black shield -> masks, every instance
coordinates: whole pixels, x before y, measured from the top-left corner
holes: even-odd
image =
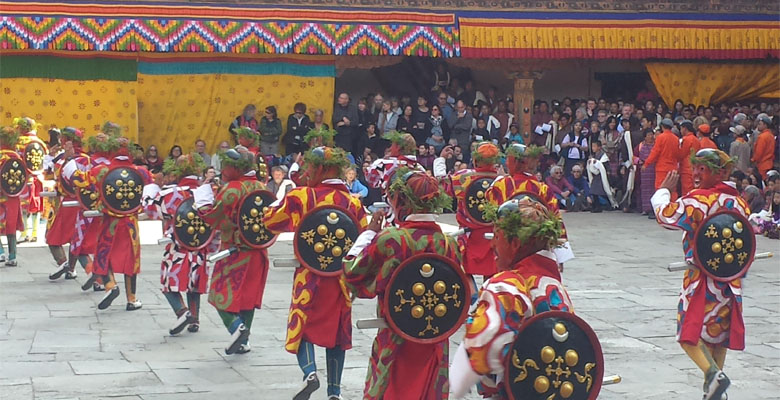
[[[423,253],[412,257],[402,262],[394,271],[387,285],[384,296],[387,323],[395,333],[407,340],[419,343],[435,343],[446,339],[459,329],[467,316],[470,300],[469,280],[456,261],[434,253]]]
[[[466,210],[471,218],[478,224],[487,226],[492,224],[484,218],[484,208],[487,203],[486,196],[487,190],[495,179],[495,175],[482,175],[473,179],[465,190],[465,197]]]
[[[181,202],[177,208],[174,215],[174,222],[173,234],[177,244],[181,247],[187,250],[194,251],[200,250],[208,245],[215,233],[215,230],[203,220],[193,206],[194,202],[194,198],[190,197]]]
[[[24,160],[27,168],[30,173],[39,173],[43,171],[43,161],[46,151],[42,143],[38,140],[33,140],[26,145],[24,151]]]
[[[722,282],[727,282],[743,276],[747,271],[752,263],[756,250],[755,235],[749,222],[743,215],[733,210],[723,210],[705,218],[694,233],[694,257],[695,265],[699,267],[701,271],[715,280]]]
[[[303,267],[310,269],[315,274],[327,276],[339,276],[342,272],[342,261],[354,243],[359,234],[359,225],[357,219],[347,210],[337,205],[322,205],[307,213],[300,223],[294,237],[294,249],[296,257],[301,263]]]
[[[272,193],[266,190],[256,190],[247,194],[241,201],[237,224],[239,229],[239,235],[246,245],[256,249],[260,249],[270,247],[275,241],[277,236],[268,231],[263,222],[263,217],[264,211],[277,199]]]
[[[526,197],[548,207],[550,207],[548,205],[538,194],[527,191],[519,191],[514,193],[511,199],[512,200],[518,200],[524,197]]]
[[[119,215],[126,215],[135,214],[141,206],[141,202],[144,183],[142,176],[135,168],[122,166],[113,168],[107,172],[100,184],[101,196],[102,204],[110,211]]]
[[[76,192],[77,198],[82,207],[86,210],[95,210],[97,205],[99,196],[96,189],[93,185],[88,185],[84,187],[77,186]]]
[[[0,188],[5,195],[9,197],[18,197],[24,189],[27,181],[28,173],[22,159],[18,157],[15,153],[9,153],[9,158],[4,161],[0,167]]]
[[[523,323],[511,346],[505,365],[504,385],[511,400],[545,400],[549,399],[592,400],[597,398],[601,388],[604,373],[603,356],[600,344],[595,334],[588,324],[574,314],[558,311],[548,311],[536,315]]]

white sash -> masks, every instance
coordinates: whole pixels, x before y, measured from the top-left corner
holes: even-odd
[[[605,169],[603,163],[610,161],[605,152],[598,160],[592,158],[588,160],[588,165],[587,169],[588,173],[589,183],[592,184],[593,175],[600,175],[602,186],[613,208],[617,208],[618,205],[613,196],[611,187],[609,185],[609,180]]]
[[[627,187],[622,200],[621,201],[626,207],[630,206],[630,202],[632,193],[634,188],[635,174],[636,167],[633,164],[633,158],[634,158],[632,142],[631,138],[630,131],[624,131],[624,140],[627,146],[628,154],[628,160],[624,164],[628,169],[629,174],[628,177]],[[625,202],[628,200],[628,203]]]

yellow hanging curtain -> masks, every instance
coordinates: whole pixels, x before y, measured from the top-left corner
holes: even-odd
[[[666,103],[671,106],[678,98],[687,104],[704,105],[716,104],[726,101],[737,101],[745,99],[762,98],[780,98],[780,67],[777,63],[743,64],[689,63],[647,63],[646,68],[658,92]]]

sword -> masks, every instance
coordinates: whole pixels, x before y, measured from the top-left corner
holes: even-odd
[[[669,272],[675,272],[690,269],[695,267],[694,265],[686,261],[680,262],[674,262],[669,264],[667,268]],[[765,259],[774,257],[772,252],[765,252],[763,253],[758,253],[754,256],[754,260]]]
[[[79,207],[80,205],[81,204],[77,201],[64,201],[61,203],[61,207]]]
[[[214,263],[223,259],[238,251],[239,250],[235,247],[231,247],[231,248],[224,250],[218,252],[212,255],[207,258],[207,262]]]
[[[358,320],[356,323],[356,327],[359,329],[368,329],[387,328],[388,326],[386,322],[383,318],[375,318],[377,319],[372,319]]]
[[[44,191],[40,193],[41,198],[42,197],[57,197],[58,195],[59,194],[55,191]]]
[[[374,202],[372,206],[378,209],[389,209],[390,207],[388,203],[384,202]]]
[[[273,260],[273,264],[275,268],[297,268],[300,264],[297,259],[293,258],[274,258]]]
[[[157,240],[158,245],[161,245],[171,243],[173,242],[173,239],[169,237],[165,236],[167,237],[163,237]]]
[[[88,210],[83,212],[83,216],[89,218],[95,217],[99,217],[103,215],[101,211],[95,210]]]
[[[622,377],[619,375],[612,375],[610,376],[606,376],[603,378],[602,385],[608,385],[617,384],[622,382]]]

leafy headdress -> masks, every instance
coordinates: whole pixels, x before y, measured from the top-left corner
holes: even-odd
[[[405,204],[409,207],[412,213],[440,213],[445,209],[451,209],[452,205],[452,198],[442,189],[437,180],[420,171],[412,170],[405,166],[401,166],[395,170],[387,191],[388,196],[397,195],[404,199]]]
[[[383,135],[383,138],[399,146],[402,155],[410,155],[415,153],[416,147],[416,142],[414,138],[411,134],[395,131],[389,131]]]
[[[163,174],[179,178],[194,175],[199,175],[207,167],[202,157],[198,153],[183,154],[175,160],[168,158],[163,165]]]
[[[336,167],[340,170],[342,170],[351,164],[350,163],[343,149],[324,146],[320,146],[309,150],[304,156],[304,162],[307,168],[325,167],[327,168]]]
[[[251,170],[255,168],[255,164],[254,155],[245,147],[239,145],[232,149],[229,149],[224,152],[218,153],[224,170],[225,167],[231,167],[235,168],[243,173]]]
[[[252,147],[257,146],[259,142],[260,136],[259,132],[251,128],[247,127],[240,127],[236,128],[231,129],[236,135],[237,140],[241,141],[243,139],[244,146],[248,145]]]
[[[336,130],[331,130],[321,128],[317,129],[312,129],[307,132],[303,139],[304,143],[311,144],[311,140],[320,139],[318,146],[327,146],[331,147],[334,146],[334,138],[336,134]]]
[[[535,158],[539,157],[543,153],[544,149],[543,147],[532,145],[527,146],[522,144],[517,143],[513,143],[507,147],[506,152],[506,157],[513,157],[518,160],[525,158]]]
[[[724,169],[731,169],[736,161],[737,157],[729,157],[729,155],[722,151],[717,149],[706,148],[700,150],[694,154],[692,150],[690,157],[690,161],[692,165],[706,165],[713,173],[718,172]]]
[[[490,165],[495,164],[499,162],[501,158],[501,153],[498,147],[493,143],[489,141],[480,142],[472,153],[472,158],[475,162],[475,164],[478,163],[482,165]]]
[[[548,250],[559,246],[559,239],[563,233],[562,219],[537,200],[527,196],[521,196],[512,199],[499,206],[487,203],[484,215],[486,220],[493,222],[495,229],[501,230],[507,239],[518,239],[522,244],[534,240],[542,242]]]
[[[0,147],[10,149],[15,147],[18,141],[19,134],[18,130],[13,127],[9,126],[0,127]]]

